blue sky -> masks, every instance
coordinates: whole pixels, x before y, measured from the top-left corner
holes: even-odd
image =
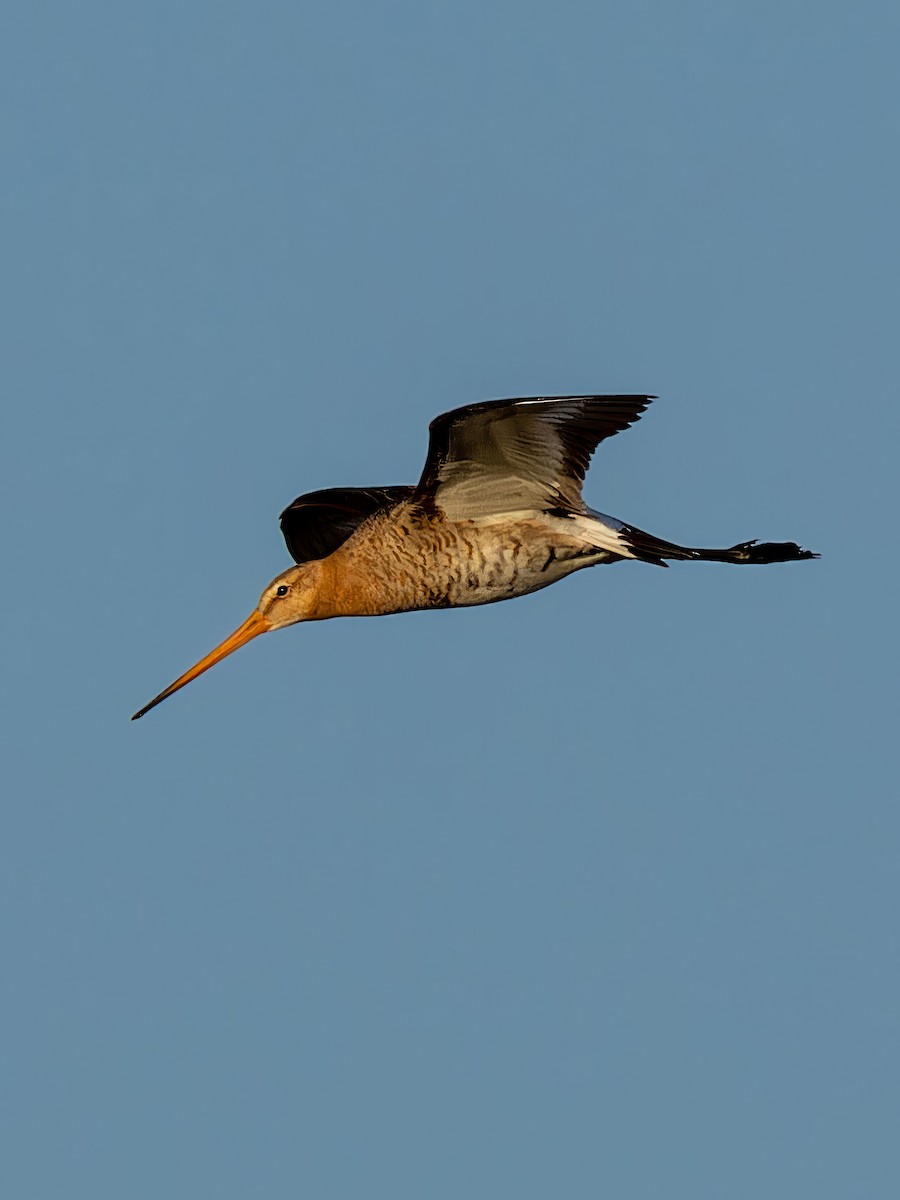
[[[897,14],[895,5],[682,3],[106,3],[14,5],[2,20],[4,493],[6,586],[1,862],[4,1193],[22,1200],[50,1197],[478,1197],[617,1196],[631,1200],[888,1197],[897,1195],[896,604]],[[585,490],[589,503],[667,538],[702,545],[791,538],[823,553],[820,562],[742,570],[706,565],[597,568],[524,600],[486,608],[304,626],[255,642],[136,725],[128,716],[240,622],[287,559],[275,518],[297,493],[324,486],[414,482],[434,414],[485,397],[587,391],[659,393],[640,425],[601,447]]]

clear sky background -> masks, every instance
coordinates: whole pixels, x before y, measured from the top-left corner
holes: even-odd
[[[16,1200],[301,1197],[313,1200],[595,1197],[635,1200],[884,1199],[898,1195],[897,640],[898,7],[893,3],[555,2],[85,3],[7,7],[2,44],[3,702],[1,1193]],[[668,538],[707,545],[791,538],[823,553],[820,562],[744,569],[705,565],[599,567],[527,599],[480,609],[303,626],[257,641],[136,725],[128,716],[239,623],[287,559],[275,519],[295,494],[323,486],[414,482],[435,413],[487,397],[587,391],[660,393],[640,425],[602,446],[585,490],[589,503]]]

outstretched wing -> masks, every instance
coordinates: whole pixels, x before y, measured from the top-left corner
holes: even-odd
[[[430,443],[424,471],[416,489],[416,498],[435,502],[451,521],[554,505],[582,511],[581,486],[591,457],[600,441],[628,427],[639,418],[654,397],[647,395],[611,395],[601,396],[543,397],[492,401],[460,408],[439,416],[430,424]]]
[[[321,490],[298,497],[280,515],[280,526],[291,556],[298,563],[326,557],[346,541],[365,520],[381,509],[388,508],[410,497],[415,489],[410,486],[394,486],[379,488],[338,488]]]

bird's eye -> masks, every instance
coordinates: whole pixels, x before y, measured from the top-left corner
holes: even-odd
[[[276,591],[276,596],[281,597],[288,595],[289,587],[286,585],[280,585]]]

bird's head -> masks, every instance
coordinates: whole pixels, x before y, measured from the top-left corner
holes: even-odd
[[[314,619],[319,608],[321,565],[318,560],[290,567],[272,580],[263,591],[250,621],[256,619],[265,622],[265,627],[261,632],[279,629],[304,620]]]
[[[138,719],[155,706],[227,656],[260,634],[285,627],[301,621],[315,619],[318,615],[321,578],[321,562],[315,561],[291,567],[272,580],[263,591],[256,607],[247,619],[225,640],[134,715],[132,719]]]

